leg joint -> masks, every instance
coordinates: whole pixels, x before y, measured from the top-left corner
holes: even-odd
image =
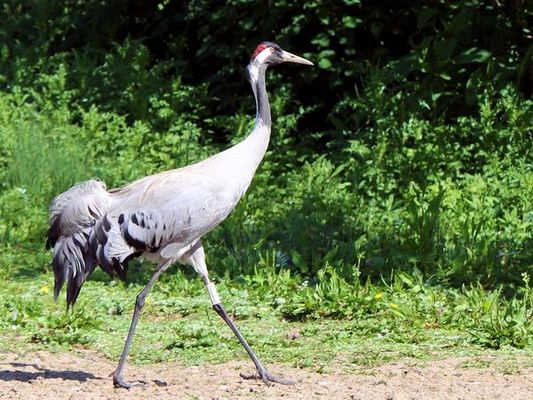
[[[216,303],[218,304],[213,304],[212,307],[217,313],[217,314],[225,320],[226,320],[226,313],[224,308],[221,303]]]
[[[212,305],[220,304],[221,302],[220,298],[216,289],[213,283],[209,281],[207,281],[206,286],[207,289],[209,294]]]

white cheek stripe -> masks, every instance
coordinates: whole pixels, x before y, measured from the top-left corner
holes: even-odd
[[[213,283],[211,282],[210,282],[206,285],[211,301],[212,305],[220,304],[221,302],[217,291]]]
[[[257,81],[258,77],[258,67],[255,65],[250,65],[248,68],[249,73],[251,81],[253,82]]]
[[[262,64],[269,55],[271,54],[270,47],[267,47],[257,55],[254,61],[260,64]]]

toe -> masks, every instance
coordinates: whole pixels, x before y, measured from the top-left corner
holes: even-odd
[[[269,372],[265,370],[263,371],[257,371],[256,373],[246,374],[241,373],[240,376],[245,379],[260,379],[268,385],[272,383],[277,383],[287,385],[293,385],[294,381],[287,379],[285,379],[269,373]]]
[[[113,376],[113,383],[114,387],[119,388],[129,389],[131,388],[131,384],[130,384],[124,380],[121,376]]]
[[[266,375],[267,375],[267,379],[269,382],[273,382],[285,385],[294,385],[295,382],[289,379],[282,378],[275,375],[273,375],[267,372]]]

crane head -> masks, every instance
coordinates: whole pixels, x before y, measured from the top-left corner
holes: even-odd
[[[269,66],[287,62],[308,65],[314,65],[311,61],[283,50],[282,48],[275,43],[264,41],[257,46],[251,56],[250,64]]]

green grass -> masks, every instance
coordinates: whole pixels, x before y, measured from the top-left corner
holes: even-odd
[[[532,292],[526,279],[524,284],[527,291],[508,300],[500,290],[486,291],[479,287],[455,289],[427,285],[416,275],[398,274],[391,283],[347,282],[329,269],[314,286],[304,285],[301,277],[292,275],[286,271],[263,265],[254,275],[248,276],[246,284],[229,279],[221,279],[217,285],[227,308],[252,346],[265,362],[280,362],[325,373],[329,371],[353,371],[399,359],[410,358],[421,362],[451,356],[474,356],[493,355],[510,360],[501,368],[513,372],[512,361],[518,358],[533,362],[533,316]],[[136,264],[127,283],[109,280],[99,271],[85,284],[74,310],[66,311],[63,295],[56,304],[52,297],[53,277],[48,268],[29,268],[22,249],[18,264],[4,265],[1,276],[5,283],[0,287],[0,350],[24,352],[33,349],[64,351],[80,346],[96,350],[115,360],[119,358],[130,321],[136,294],[140,291],[153,265],[148,263]],[[185,364],[216,363],[248,357],[229,329],[212,310],[201,281],[184,267],[174,267],[164,275],[153,290],[144,309],[129,359],[135,363],[149,363],[176,360]]]

